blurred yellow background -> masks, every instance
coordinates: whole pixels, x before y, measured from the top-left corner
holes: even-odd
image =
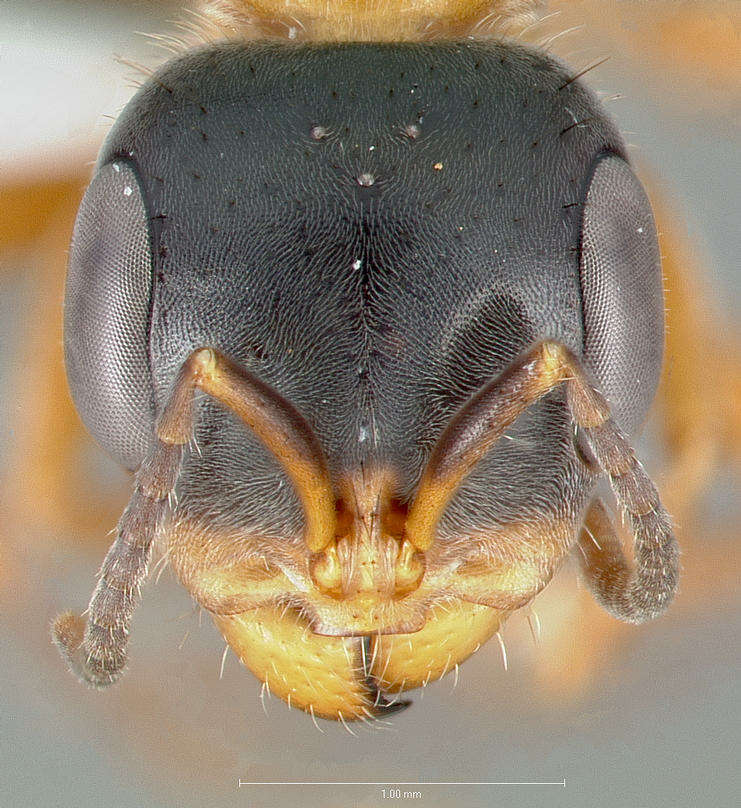
[[[74,216],[101,140],[138,81],[137,71],[115,57],[152,66],[167,56],[138,32],[171,31],[178,3],[4,2],[0,8],[0,86],[4,123],[0,130],[0,330],[2,485],[0,492],[0,637],[4,658],[0,734],[0,805],[112,806],[377,806],[386,802],[380,786],[242,786],[237,781],[562,781],[567,786],[423,786],[424,805],[737,806],[741,695],[738,678],[739,460],[741,453],[741,369],[738,351],[740,289],[741,8],[736,0],[562,0],[549,3],[554,16],[523,35],[529,43],[552,39],[550,48],[578,71],[609,54],[609,60],[585,76],[619,122],[662,221],[672,327],[663,396],[641,446],[649,468],[678,522],[684,572],[678,599],[665,617],[643,627],[622,626],[602,613],[580,586],[574,563],[566,568],[533,606],[543,627],[539,644],[534,643],[525,615],[515,615],[504,631],[510,669],[504,672],[497,643],[487,645],[463,667],[457,688],[450,677],[412,695],[415,704],[387,727],[346,729],[323,721],[319,733],[308,717],[276,700],[260,705],[258,682],[229,655],[220,678],[223,645],[209,618],[202,619],[168,571],[145,586],[142,605],[134,618],[129,671],[119,685],[104,693],[89,692],[70,676],[49,640],[48,623],[59,610],[86,605],[115,522],[129,495],[129,480],[81,431],[68,399],[62,366],[61,313],[66,254]],[[695,319],[676,319],[689,306]]]

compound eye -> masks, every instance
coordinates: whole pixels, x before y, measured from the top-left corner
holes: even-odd
[[[153,264],[148,216],[141,187],[133,167],[123,160],[102,166],[87,189],[79,210],[74,230],[66,286],[64,320],[65,358],[70,389],[80,415],[95,438],[123,465],[130,469],[137,468],[147,452],[151,439],[154,418],[153,389],[149,355],[149,333]]]
[[[584,208],[581,251],[581,277],[584,325],[584,361],[596,378],[609,401],[616,421],[625,432],[632,433],[641,423],[655,394],[662,362],[664,331],[664,307],[660,257],[655,224],[650,204],[642,186],[625,160],[613,154],[604,154],[596,160]]]

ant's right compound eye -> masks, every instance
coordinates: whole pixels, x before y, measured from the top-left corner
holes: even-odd
[[[96,439],[122,464],[132,470],[139,466],[152,441],[154,414],[153,391],[149,352],[149,339],[153,262],[148,215],[140,183],[132,166],[123,160],[100,166],[83,199],[75,225],[66,286],[64,339],[67,373],[73,398],[80,415]]]

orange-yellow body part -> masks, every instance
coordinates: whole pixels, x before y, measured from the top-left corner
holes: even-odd
[[[498,631],[508,614],[486,606],[459,601],[435,607],[429,614],[428,621],[420,631],[413,634],[395,634],[383,635],[372,638],[371,649],[373,664],[370,670],[380,689],[391,692],[398,692],[423,686],[442,677],[474,653]]]
[[[312,633],[309,622],[294,610],[271,606],[258,608],[236,615],[214,616],[214,621],[225,639],[240,659],[270,691],[288,703],[318,716],[333,719],[355,720],[375,716],[378,690],[397,692],[422,686],[446,674],[471,655],[498,630],[506,614],[485,606],[459,602],[433,608],[423,629],[411,634],[373,635],[366,650],[361,637],[329,636]]]
[[[464,36],[484,25],[484,31],[491,25],[528,22],[541,4],[539,0],[338,0],[331,2],[324,0],[206,0],[200,5],[205,34],[214,35],[209,26],[215,26],[217,33],[246,38],[262,37],[269,35],[316,41],[401,41],[418,40],[441,34]]]
[[[307,623],[295,611],[274,607],[263,607],[232,616],[214,616],[214,621],[225,639],[245,666],[276,695],[290,704],[322,717],[356,719],[371,715],[375,694],[364,677],[359,637],[328,637],[314,634]]]

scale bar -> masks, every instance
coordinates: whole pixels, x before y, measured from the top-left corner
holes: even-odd
[[[311,786],[431,786],[553,786],[567,787],[565,778],[561,781],[418,781],[408,782],[391,780],[381,781],[250,781],[238,780],[238,786],[286,786],[290,785]]]

